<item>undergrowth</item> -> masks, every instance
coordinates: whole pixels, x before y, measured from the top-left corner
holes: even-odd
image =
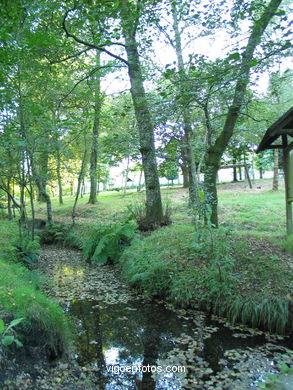
[[[42,281],[36,272],[30,271],[20,263],[16,261],[16,250],[13,244],[17,239],[17,224],[13,221],[1,221],[0,228],[0,316],[6,323],[16,318],[24,318],[17,330],[17,337],[25,346],[26,344],[35,345],[44,348],[48,353],[54,356],[60,355],[67,352],[71,344],[71,329],[68,321],[60,306],[48,298],[41,292],[40,288]]]
[[[272,288],[276,272],[286,278],[284,283],[288,282],[290,277],[275,259],[266,262],[266,271],[262,273],[263,267],[263,260],[257,253],[251,261],[254,265],[252,268],[248,262],[245,267],[243,258],[235,255],[235,250],[230,243],[235,239],[227,229],[219,229],[211,231],[207,228],[199,228],[195,232],[193,226],[181,224],[160,229],[144,239],[135,239],[130,247],[126,248],[119,261],[124,277],[129,284],[139,289],[149,296],[160,297],[176,302],[180,306],[206,309],[216,314],[224,315],[233,323],[238,322],[267,329],[271,331],[284,332],[289,326],[288,300],[284,294],[285,289]],[[254,280],[254,285],[249,284],[250,279]],[[257,278],[262,288],[258,289]]]
[[[101,264],[105,264],[108,262],[116,262],[119,258],[124,248],[129,245],[135,233],[137,226],[135,222],[131,221],[99,226],[93,230],[88,238],[83,245],[83,254],[85,259],[94,263]]]

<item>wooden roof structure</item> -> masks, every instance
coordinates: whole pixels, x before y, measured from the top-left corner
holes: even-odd
[[[289,140],[288,139],[289,137],[293,138],[293,107],[292,107],[285,113],[275,122],[268,128],[261,142],[258,147],[257,152],[258,153],[266,149],[276,149],[274,148],[282,149],[287,148]],[[273,144],[280,136],[282,139],[282,144]]]
[[[287,233],[289,235],[293,235],[292,205],[293,201],[293,107],[292,107],[268,128],[261,142],[258,147],[257,152],[258,153],[267,149],[283,149],[285,183],[286,205],[286,211]]]

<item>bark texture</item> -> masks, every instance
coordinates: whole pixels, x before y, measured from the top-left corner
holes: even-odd
[[[98,182],[97,173],[98,148],[98,142],[100,125],[101,105],[101,78],[99,74],[95,74],[93,82],[94,88],[94,115],[92,135],[92,143],[90,161],[90,194],[88,203],[93,204],[97,203],[97,186]],[[101,52],[97,51],[96,56],[96,66],[100,68],[100,53]]]
[[[121,18],[122,29],[125,42],[125,46],[128,62],[128,71],[131,87],[131,94],[139,131],[140,148],[145,179],[146,193],[146,216],[148,224],[160,224],[163,219],[163,213],[156,159],[154,140],[154,131],[143,83],[143,79],[137,45],[135,34],[139,15],[135,16],[132,12],[132,3],[128,0],[120,0]]]

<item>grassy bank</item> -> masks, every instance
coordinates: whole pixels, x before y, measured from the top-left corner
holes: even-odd
[[[197,231],[190,225],[183,224],[160,229],[144,239],[138,238],[124,252],[120,260],[123,274],[129,284],[139,289],[148,296],[161,297],[184,307],[203,308],[217,314],[223,315],[233,322],[240,322],[257,327],[263,327],[271,331],[282,332],[291,325],[288,310],[290,297],[289,293],[292,280],[286,262],[281,261],[274,255],[261,254],[250,247],[255,243],[248,240],[244,241],[242,237],[222,229],[212,232],[205,230]]]
[[[123,274],[129,284],[138,288],[147,295],[163,297],[182,306],[201,307],[226,316],[233,322],[237,321],[281,332],[290,325],[289,310],[289,302],[292,302],[292,255],[283,251],[285,247],[292,250],[293,246],[292,239],[286,242],[284,191],[281,185],[280,191],[270,191],[271,184],[267,181],[259,181],[252,190],[245,187],[243,183],[231,184],[219,184],[219,194],[220,229],[216,231],[197,230],[192,224],[192,219],[187,207],[187,193],[185,189],[179,188],[162,189],[163,198],[170,201],[174,209],[172,217],[173,225],[159,230],[144,238],[138,236],[127,249],[120,260]],[[94,230],[94,225],[104,225],[121,221],[127,214],[129,204],[143,200],[144,193],[131,192],[123,193],[108,193],[100,194],[96,205],[87,205],[87,197],[81,198],[77,211],[77,223],[74,229],[70,231],[66,244],[73,245],[77,242],[81,245],[90,236],[89,231]],[[55,204],[55,219],[61,222],[70,222],[72,199],[66,197],[64,206]],[[39,216],[44,217],[44,210],[41,205],[37,210]]]
[[[60,307],[44,295],[40,290],[40,277],[35,273],[30,271],[21,264],[16,261],[15,251],[13,244],[17,238],[18,227],[16,222],[4,220],[0,220],[0,317],[3,318],[6,325],[13,319],[18,318],[25,318],[16,328],[17,337],[24,345],[29,344],[38,345],[54,355],[62,354],[67,351],[70,344],[71,334],[68,322]]]

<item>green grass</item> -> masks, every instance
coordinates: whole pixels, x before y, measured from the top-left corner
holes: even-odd
[[[258,252],[250,253],[245,242],[238,240],[230,233],[221,229],[213,232],[213,247],[210,242],[209,233],[204,230],[200,239],[191,225],[178,224],[170,227],[163,228],[143,239],[137,238],[130,247],[126,248],[120,260],[123,276],[129,284],[139,289],[147,295],[155,297],[162,297],[185,307],[198,307],[210,310],[214,313],[224,315],[232,322],[242,322],[256,327],[260,326],[272,331],[283,332],[289,325],[288,304],[289,300],[288,292],[292,290],[292,279],[285,265],[274,256],[263,256]]]
[[[68,351],[71,340],[71,332],[69,324],[61,308],[55,303],[44,295],[40,290],[41,279],[35,272],[31,272],[19,263],[15,262],[15,254],[13,244],[17,237],[17,232],[18,228],[15,222],[1,220],[0,226],[0,316],[4,318],[6,324],[13,318],[18,318],[23,317],[26,319],[17,327],[16,331],[21,333],[17,337],[25,344],[37,341],[40,346],[58,355]]]
[[[192,218],[187,206],[187,193],[181,188],[162,188],[162,198],[170,201],[173,207],[172,226],[160,229],[144,239],[137,237],[121,258],[122,273],[129,284],[139,288],[148,296],[163,296],[182,306],[204,307],[218,313],[225,314],[232,321],[239,321],[282,331],[288,318],[288,301],[293,299],[289,293],[292,289],[292,281],[288,267],[289,260],[282,259],[282,249],[292,250],[292,240],[286,238],[284,190],[274,191],[263,189],[251,191],[243,188],[243,184],[237,187],[230,184],[220,184],[219,189],[219,205],[220,225],[232,231],[227,238],[221,230],[214,233],[216,256],[208,250],[208,237],[201,243],[196,242],[192,224]],[[66,244],[81,247],[83,242],[96,225],[104,225],[121,221],[127,213],[127,205],[137,202],[144,203],[145,192],[128,191],[127,193],[107,192],[99,194],[97,205],[87,205],[88,195],[79,200],[77,211],[77,223],[71,231]],[[57,198],[53,200],[54,217],[70,223],[71,209],[74,199],[66,196],[64,205],[58,205]],[[38,216],[45,217],[45,206],[40,204],[37,208]],[[227,249],[222,245],[228,241]]]
[[[284,191],[280,190],[281,191],[268,191],[247,193],[235,192],[219,192],[219,198],[221,222],[238,231],[255,234],[259,236],[284,236],[286,231],[285,212],[285,206]]]

